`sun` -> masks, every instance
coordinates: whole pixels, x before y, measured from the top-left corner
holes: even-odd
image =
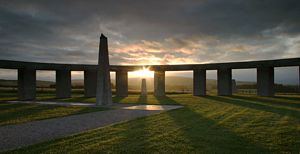
[[[149,68],[142,67],[144,68],[141,70],[139,70],[132,72],[131,71],[129,75],[133,77],[135,77],[148,78],[153,77],[154,73],[154,72],[149,70]]]

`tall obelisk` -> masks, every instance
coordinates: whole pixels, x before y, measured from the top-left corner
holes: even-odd
[[[100,37],[99,52],[98,62],[97,75],[97,83],[96,100],[96,104],[97,106],[102,105],[112,105],[112,101],[111,84],[109,67],[109,65],[108,44],[107,39],[102,33]]]

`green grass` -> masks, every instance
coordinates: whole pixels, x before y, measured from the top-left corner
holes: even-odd
[[[186,95],[170,95],[158,98],[151,96],[144,100],[137,95],[130,96],[127,98],[115,98],[121,103],[162,104],[179,104],[184,105],[184,108],[166,112],[159,114],[101,128],[84,132],[79,134],[26,147],[10,152],[13,153],[113,153],[300,153],[300,96],[277,96],[272,98],[253,96],[246,96],[240,95],[228,97],[222,96],[215,96],[197,97],[185,94]]]
[[[105,110],[107,108],[96,107],[98,108],[90,107],[66,107],[50,105],[44,105],[22,104],[18,104],[0,103],[0,126],[7,125],[23,123],[31,121],[46,119],[58,117],[68,116],[71,115],[92,112]]]

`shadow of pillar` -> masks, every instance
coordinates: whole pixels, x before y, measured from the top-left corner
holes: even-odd
[[[139,95],[138,102],[136,103],[143,104],[147,104],[148,102],[148,96],[146,95]]]
[[[240,98],[238,99],[236,98],[237,96],[215,96],[208,96],[205,98],[221,102],[222,103],[226,103],[240,106],[253,109],[258,110],[275,113],[276,114],[291,116],[299,119],[300,117],[300,112],[296,110],[292,110],[278,106],[272,106],[265,104],[261,102],[256,102],[250,99],[253,99],[251,98],[248,99],[244,98]]]
[[[259,143],[255,143],[250,141],[246,138],[240,136],[231,130],[220,125],[215,120],[205,117],[198,111],[196,106],[191,106],[189,105],[182,108],[166,112],[171,119],[177,124],[176,129],[179,129],[182,134],[189,145],[194,148],[189,150],[198,153],[231,153],[236,150],[242,148],[242,151],[247,151],[251,153],[266,153],[270,152],[261,145]],[[223,144],[228,143],[230,144]]]
[[[154,96],[157,100],[159,103],[160,104],[168,104],[173,105],[171,104],[175,105],[178,105],[179,103],[167,96]]]
[[[120,102],[126,98],[127,97],[114,96],[112,99],[114,103],[122,103]]]

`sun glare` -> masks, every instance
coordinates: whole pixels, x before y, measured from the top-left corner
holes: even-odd
[[[137,77],[146,78],[153,77],[154,73],[154,72],[149,70],[149,68],[143,68],[142,70],[138,70],[133,72],[130,72],[129,76],[133,77]]]

